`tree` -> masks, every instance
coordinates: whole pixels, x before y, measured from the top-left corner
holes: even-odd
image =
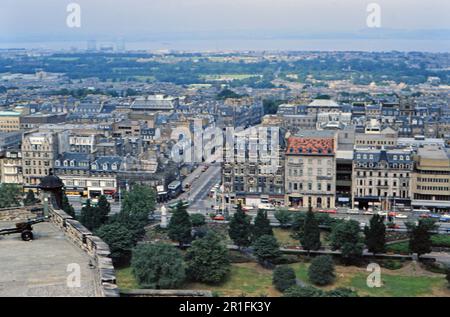
[[[206,220],[204,215],[202,214],[191,214],[190,217],[191,222],[193,227],[198,227],[202,226],[206,224]]]
[[[129,259],[132,249],[135,244],[133,233],[122,223],[117,221],[112,223],[101,226],[95,233],[98,236],[109,246],[112,260],[116,263],[126,263]]]
[[[242,209],[241,204],[238,204],[236,212],[233,215],[229,224],[229,236],[233,241],[239,248],[244,247],[248,247],[251,243],[250,237],[251,233],[250,217],[247,216]]]
[[[90,200],[88,199],[85,206],[81,209],[81,212],[79,220],[86,228],[92,231],[93,231],[99,228],[102,224],[101,222],[101,218],[98,212],[97,208],[93,207],[91,204]]]
[[[110,204],[107,199],[104,195],[101,195],[99,198],[97,206],[97,211],[99,214],[99,218],[101,223],[103,224],[107,222],[108,220],[108,216],[111,210]]]
[[[330,284],[334,281],[335,277],[335,269],[332,257],[328,255],[323,255],[317,257],[313,259],[310,266],[309,265],[308,274],[309,280],[314,284],[321,286]]]
[[[173,246],[166,244],[158,243],[156,244],[143,244],[139,245],[133,249],[131,264],[133,274],[138,282],[143,288],[160,289],[170,289],[179,288],[185,280],[186,274],[186,267],[181,252]]]
[[[228,249],[223,243],[221,238],[214,232],[210,231],[206,236],[193,242],[191,247],[187,252],[186,258],[187,262],[187,274],[191,280],[200,282],[217,284],[223,281],[230,272],[230,262]]]
[[[294,269],[288,266],[284,265],[280,266],[277,266],[273,272],[273,277],[272,282],[276,289],[282,292],[283,292],[290,287],[296,285],[296,277]]]
[[[304,249],[309,251],[312,250],[317,250],[321,247],[320,235],[320,231],[319,226],[311,207],[310,207],[308,211],[304,222],[303,237],[300,241]]]
[[[139,217],[144,220],[147,220],[149,215],[154,212],[156,198],[154,190],[147,186],[143,185],[134,185],[131,190],[125,193],[124,196],[123,203],[122,201],[121,215],[125,217],[130,215]]]
[[[417,253],[419,257],[424,254],[431,252],[432,243],[431,236],[431,231],[434,227],[434,222],[432,223],[428,221],[424,221],[421,219],[416,227],[414,224],[410,229],[410,233],[409,248],[410,252]]]
[[[34,193],[31,189],[27,192],[26,198],[25,196],[24,202],[23,200],[25,206],[29,206],[33,205],[37,202],[37,198],[36,200]]]
[[[16,207],[20,206],[20,202],[22,199],[22,195],[21,190],[19,186],[15,184],[11,184],[3,183],[4,184],[0,184],[0,208],[5,208]]]
[[[74,208],[73,207],[69,202],[67,195],[64,193],[63,192],[62,199],[62,210],[69,215],[74,218],[76,217]]]
[[[252,227],[252,241],[255,241],[260,237],[264,235],[273,235],[273,231],[271,225],[270,226],[270,221],[267,216],[267,212],[259,209],[255,218],[254,224]]]
[[[364,230],[365,238],[365,243],[369,251],[373,253],[382,253],[385,251],[386,237],[385,238],[386,231],[386,227],[384,223],[384,217],[377,214],[374,214],[370,221],[370,226],[365,226]]]
[[[310,286],[303,286],[305,287],[299,286],[292,286],[285,291],[283,295],[285,297],[323,297],[325,293],[321,290],[317,288]]]
[[[306,212],[298,212],[293,215],[292,224],[292,238],[293,238],[300,241],[303,237],[304,231],[304,224],[306,216]]]
[[[343,260],[348,263],[353,263],[357,261],[361,258],[363,252],[364,246],[361,241],[360,232],[359,222],[354,220],[351,220],[338,223],[333,227],[330,239],[332,248],[334,250],[340,249]]]
[[[280,247],[275,237],[271,235],[263,235],[256,240],[253,245],[254,249],[254,252],[260,263],[267,263],[265,262],[273,263],[273,261],[278,259],[281,255]]]
[[[186,207],[181,200],[178,202],[176,207],[172,214],[168,227],[168,234],[171,239],[178,242],[181,248],[185,244],[189,244],[192,240],[192,236],[191,232],[192,230],[192,226],[190,218]]]
[[[274,216],[278,221],[279,222],[281,227],[287,227],[290,223],[292,219],[292,215],[291,212],[285,209],[281,209],[277,211],[276,211]]]

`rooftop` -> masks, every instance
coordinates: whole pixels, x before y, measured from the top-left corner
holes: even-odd
[[[334,138],[313,138],[293,137],[289,137],[288,142],[287,150],[286,154],[316,155],[334,155],[335,151],[334,144]]]

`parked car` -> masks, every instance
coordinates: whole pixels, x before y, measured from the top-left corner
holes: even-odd
[[[400,219],[404,219],[408,218],[408,216],[404,214],[399,213],[398,215],[397,213],[395,217]]]
[[[330,209],[328,210],[319,210],[320,214],[321,213],[336,214],[337,212],[337,210],[335,209]]]
[[[226,218],[222,215],[216,215],[213,219],[213,220],[220,221],[224,221],[225,219]]]
[[[374,215],[374,212],[367,210],[368,211],[364,211],[363,214],[364,215]]]
[[[419,217],[422,218],[430,218],[431,217],[429,213],[422,213],[422,215],[421,213]]]
[[[383,211],[378,211],[377,214],[381,216],[386,216],[389,214],[387,212]]]
[[[347,214],[359,214],[359,210],[357,209],[348,209],[347,212]]]

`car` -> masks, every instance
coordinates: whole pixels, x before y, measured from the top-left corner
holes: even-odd
[[[441,215],[437,214],[430,214],[430,217],[434,219],[440,219],[441,217]]]
[[[359,210],[357,209],[348,209],[347,212],[347,214],[359,214]]]
[[[431,217],[430,214],[427,213],[423,213],[418,216],[421,218],[430,218]]]
[[[374,212],[370,211],[366,210],[368,211],[364,211],[363,214],[364,215],[374,215]]]
[[[328,210],[319,210],[320,214],[321,213],[336,214],[337,212],[337,210],[335,209],[330,209]]]
[[[398,214],[396,212],[390,211],[392,212],[388,212],[388,216],[390,217],[394,217]]]
[[[386,216],[389,214],[387,212],[383,211],[378,211],[377,214],[381,216]]]
[[[213,219],[213,220],[218,221],[224,221],[225,219],[226,218],[222,215],[216,215]]]
[[[400,214],[396,214],[395,217],[395,218],[404,219],[408,218],[408,216],[404,214],[398,213]]]

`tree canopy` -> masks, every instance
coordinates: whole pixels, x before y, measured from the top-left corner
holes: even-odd
[[[228,250],[222,239],[217,234],[210,230],[206,236],[193,242],[191,247],[188,250],[186,255],[187,269],[187,274],[191,280],[207,283],[216,284],[222,282],[226,277],[230,271],[230,263]]]
[[[172,289],[179,288],[185,280],[186,276],[186,267],[181,252],[173,246],[166,244],[159,243],[155,244],[141,244],[133,248],[131,264],[133,274],[140,285],[145,288],[158,289]]]
[[[236,212],[233,215],[229,224],[229,236],[238,247],[245,247],[250,246],[251,242],[251,228],[250,217],[246,215],[242,209],[241,204],[238,204]]]

